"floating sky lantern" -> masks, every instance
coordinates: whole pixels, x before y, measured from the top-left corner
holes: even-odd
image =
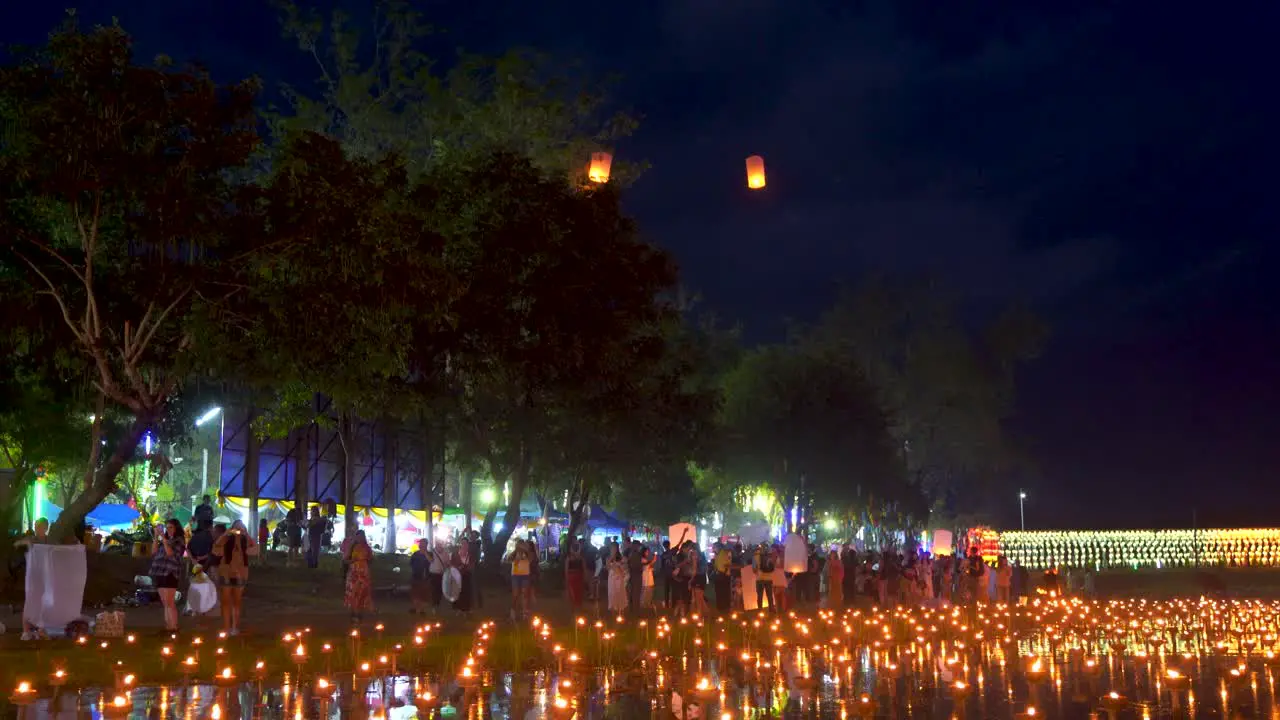
[[[591,182],[603,184],[609,182],[612,159],[612,155],[607,152],[596,152],[592,153],[588,171],[588,177]]]
[[[753,155],[746,158],[745,162],[746,166],[747,184],[750,189],[763,189],[766,185],[766,178],[764,161],[762,157],[758,155]]]

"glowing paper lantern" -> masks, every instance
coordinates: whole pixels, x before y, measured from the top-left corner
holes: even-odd
[[[795,533],[790,533],[784,542],[784,572],[791,573],[805,572],[808,567],[808,548],[802,536]]]
[[[747,184],[750,189],[763,189],[766,185],[766,178],[764,161],[762,157],[758,155],[754,155],[746,158],[745,162],[746,166]]]
[[[591,182],[598,183],[605,183],[609,181],[612,158],[611,153],[603,152],[592,153],[588,173],[588,177]]]
[[[689,541],[697,542],[697,532],[695,526],[690,523],[678,523],[670,526],[668,535],[672,548],[675,548],[684,542]]]
[[[951,531],[947,530],[934,530],[933,537],[932,551],[934,555],[941,556],[950,556],[953,552],[953,535]]]

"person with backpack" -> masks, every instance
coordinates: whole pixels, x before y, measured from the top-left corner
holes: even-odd
[[[776,602],[773,584],[773,577],[776,566],[776,559],[771,548],[766,544],[761,544],[756,550],[753,557],[752,564],[756,574],[756,608],[763,608],[766,598],[768,602],[768,607],[771,612],[776,612]]]

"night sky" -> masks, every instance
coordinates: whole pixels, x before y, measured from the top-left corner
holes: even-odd
[[[724,319],[743,323],[751,340],[781,339],[788,319],[811,321],[842,287],[874,273],[940,276],[979,314],[1020,299],[1041,313],[1053,327],[1052,343],[1025,375],[1013,431],[1027,442],[1042,472],[1028,482],[1028,526],[1189,527],[1195,508],[1201,526],[1280,525],[1280,292],[1271,281],[1280,265],[1276,179],[1280,171],[1275,39],[1280,4],[1267,0],[1215,4],[898,0],[646,0],[642,2],[423,1],[426,19],[444,29],[439,48],[497,52],[513,45],[533,46],[623,77],[615,100],[643,118],[640,131],[617,152],[653,164],[626,200],[651,239],[676,253],[687,283]],[[272,86],[310,81],[315,72],[280,32],[266,0],[119,0],[80,4],[80,16],[96,22],[115,16],[134,34],[142,58],[158,53],[205,62],[221,81],[258,73]],[[38,43],[61,16],[56,4],[7,2],[0,13],[3,40]],[[767,159],[770,188],[754,195],[743,188],[743,157],[757,152]],[[1011,491],[1005,523],[1017,525],[1017,495]]]

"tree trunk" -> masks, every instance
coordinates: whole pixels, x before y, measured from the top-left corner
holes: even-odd
[[[569,509],[569,524],[566,534],[567,542],[572,542],[576,539],[579,528],[585,527],[589,514],[590,491],[584,487],[579,487],[571,495]]]
[[[92,482],[67,505],[48,533],[53,542],[64,542],[71,539],[82,540],[74,537],[77,526],[116,488],[116,479],[135,453],[139,442],[149,427],[164,409],[160,407],[147,415],[135,417],[134,422],[118,442],[112,455],[93,475]]]
[[[520,507],[524,491],[528,484],[530,469],[530,458],[526,447],[522,443],[516,468],[510,477],[508,498],[501,530],[491,538],[489,533],[481,533],[484,544],[484,560],[486,567],[495,570],[499,567],[509,540],[520,521]],[[485,526],[491,530],[492,526],[490,515],[486,515]]]
[[[9,563],[15,550],[10,534],[15,525],[21,525],[21,504],[25,499],[31,473],[29,469],[15,468],[6,480],[0,483],[0,540],[0,567],[0,591],[6,590],[10,582]]]

